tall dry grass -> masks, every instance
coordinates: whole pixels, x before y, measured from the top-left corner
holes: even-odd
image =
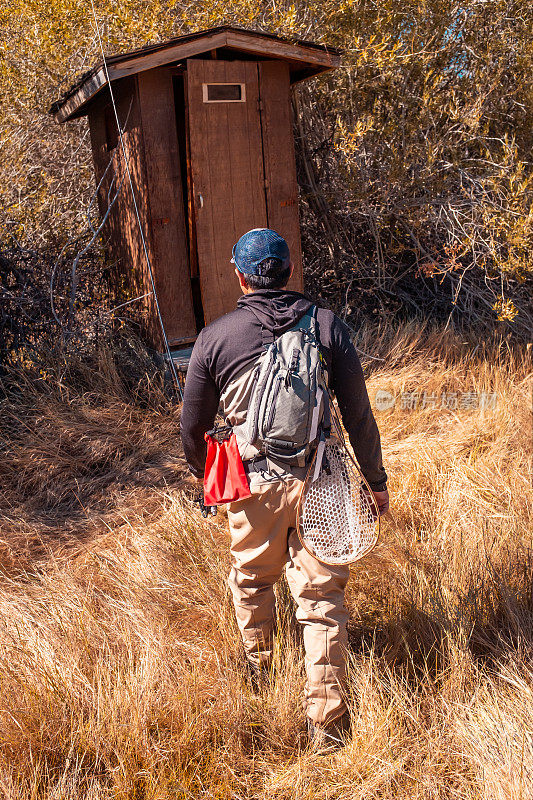
[[[399,397],[392,409],[377,413],[392,496],[392,511],[375,554],[353,568],[349,587],[351,740],[343,752],[318,756],[307,751],[301,737],[302,653],[286,587],[279,585],[279,641],[268,687],[256,695],[243,679],[238,637],[225,584],[228,562],[225,519],[204,522],[182,490],[187,481],[177,435],[179,409],[166,401],[157,380],[151,378],[135,396],[108,354],[92,365],[11,390],[3,404],[0,619],[0,784],[4,798],[90,799],[249,798],[280,800],[321,800],[445,798],[525,800],[533,795],[533,625],[530,460],[530,362],[528,350],[463,341],[452,334],[409,327],[396,331],[366,329],[356,339],[366,361],[370,396],[381,388]],[[414,391],[439,396],[471,391],[496,394],[496,406],[486,408],[402,408],[402,396]]]

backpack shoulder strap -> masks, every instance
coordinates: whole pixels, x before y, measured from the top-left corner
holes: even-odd
[[[316,305],[311,305],[302,317],[289,329],[294,331],[298,330],[309,331],[316,337],[317,333],[317,320],[316,322],[317,309]]]

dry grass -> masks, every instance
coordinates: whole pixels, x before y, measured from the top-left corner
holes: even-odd
[[[527,351],[464,343],[452,335],[406,328],[397,332],[368,331],[359,337],[360,349],[385,360],[369,362],[369,390],[428,393],[486,391],[498,395],[495,409],[395,408],[376,414],[381,429],[393,500],[393,515],[373,556],[354,568],[349,590],[353,737],[344,752],[316,757],[301,745],[302,656],[285,586],[279,587],[280,625],[279,645],[269,687],[257,696],[243,682],[237,635],[225,585],[228,562],[224,518],[203,522],[183,493],[184,469],[177,436],[178,408],[168,404],[154,380],[134,397],[109,357],[56,381],[29,382],[3,403],[1,546],[3,569],[0,586],[0,783],[4,798],[164,800],[172,798],[268,798],[272,800],[349,800],[448,798],[525,800],[533,795],[533,569],[530,521],[530,366]]]

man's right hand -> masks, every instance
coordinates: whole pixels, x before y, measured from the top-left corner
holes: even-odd
[[[389,494],[387,490],[382,491],[371,491],[374,497],[379,511],[379,515],[382,516],[389,510]]]

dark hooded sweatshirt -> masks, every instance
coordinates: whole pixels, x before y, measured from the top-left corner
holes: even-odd
[[[246,415],[249,397],[248,387],[255,367],[265,351],[263,329],[270,331],[277,337],[296,324],[313,304],[301,294],[285,290],[260,290],[240,297],[236,309],[216,320],[201,331],[193,349],[187,374],[181,420],[181,433],[185,456],[192,473],[198,478],[203,476],[206,452],[204,433],[212,428],[220,404],[229,423],[236,425],[243,421]],[[319,337],[328,368],[329,384],[336,397],[344,426],[363,473],[373,490],[385,489],[387,477],[382,462],[379,432],[371,410],[361,366],[346,325],[329,310],[318,308],[317,317]]]

